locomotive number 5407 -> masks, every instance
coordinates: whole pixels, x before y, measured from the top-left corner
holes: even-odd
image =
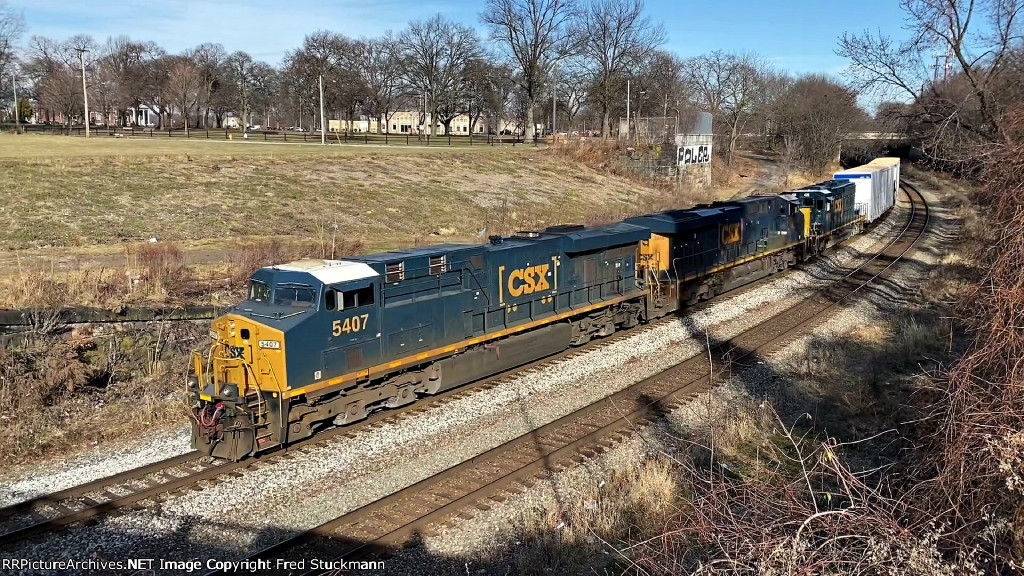
[[[344,320],[335,320],[332,325],[333,329],[332,333],[335,337],[340,336],[345,333],[349,333],[358,332],[366,328],[368,320],[369,314],[362,314],[364,315],[351,317]]]

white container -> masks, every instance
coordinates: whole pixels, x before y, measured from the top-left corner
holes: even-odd
[[[841,180],[849,180],[855,184],[855,204],[859,213],[864,216],[867,223],[872,222],[887,212],[895,203],[899,180],[899,159],[893,158],[884,158],[873,161],[869,164],[845,170],[835,173],[834,178]]]

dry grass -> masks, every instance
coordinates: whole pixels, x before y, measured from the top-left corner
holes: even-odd
[[[182,393],[188,353],[198,338],[205,335],[205,328],[197,324],[177,323],[112,332],[85,327],[79,328],[67,337],[39,335],[15,347],[0,348],[0,456],[7,462],[16,462],[66,452],[77,446],[115,439],[147,429],[184,422],[188,418]]]
[[[246,285],[253,272],[261,267],[302,258],[339,258],[361,254],[365,248],[358,242],[352,242],[325,234],[322,238],[301,242],[285,242],[274,238],[231,241],[223,248],[226,264],[189,264],[181,249],[172,243],[138,243],[125,246],[123,258],[119,264],[106,267],[83,266],[73,270],[48,270],[36,267],[20,267],[16,272],[0,277],[0,307],[38,311],[42,315],[64,307],[85,306],[114,310],[135,306],[162,308],[190,305],[227,305],[243,297]]]
[[[340,235],[349,241],[360,241],[375,250],[410,245],[412,237],[446,236],[453,239],[475,239],[478,231],[499,219],[501,206],[510,203],[543,212],[562,222],[583,220],[591,211],[621,206],[658,190],[552,156],[542,149],[506,148],[457,149],[323,148],[300,146],[235,146],[223,143],[195,142],[179,144],[107,140],[85,143],[83,139],[37,136],[0,139],[0,164],[6,176],[0,184],[0,248],[19,249],[46,246],[83,246],[148,241],[151,237],[175,242],[248,237],[315,238],[317,220],[339,227]],[[44,154],[43,148],[54,142],[53,150]]]

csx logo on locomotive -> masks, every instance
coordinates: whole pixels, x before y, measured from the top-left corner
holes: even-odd
[[[514,270],[508,274],[507,285],[508,292],[511,297],[519,297],[525,294],[532,294],[536,292],[550,289],[550,285],[546,277],[550,268],[551,264],[542,264],[538,265]]]
[[[506,290],[513,299],[523,295],[551,289],[551,284],[548,280],[548,275],[552,264],[536,264],[538,265],[514,270],[506,275],[504,266],[498,266],[499,281],[504,285],[499,287],[503,301]]]

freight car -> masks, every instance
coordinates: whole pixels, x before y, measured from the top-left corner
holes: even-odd
[[[215,457],[238,459],[312,435],[320,428],[356,422],[375,410],[406,405],[421,396],[435,394],[673,312],[682,307],[781,270],[812,257],[841,234],[860,228],[866,217],[850,209],[853,185],[832,181],[785,196],[757,196],[742,200],[651,214],[604,227],[561,226],[504,237],[493,236],[486,245],[442,245],[341,260],[304,260],[260,269],[252,276],[246,300],[211,324],[211,346],[195,353],[186,386],[192,403],[192,445]]]
[[[838,180],[847,180],[853,182],[856,188],[855,201],[857,211],[865,217],[865,223],[870,224],[887,212],[895,204],[899,183],[899,158],[881,158],[864,165],[834,173],[834,178]]]

